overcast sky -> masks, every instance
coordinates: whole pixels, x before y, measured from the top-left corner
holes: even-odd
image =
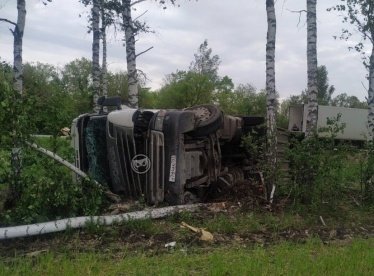
[[[143,17],[154,30],[156,34],[144,34],[140,36],[136,46],[138,53],[152,46],[152,50],[137,59],[138,68],[145,72],[150,80],[146,85],[156,89],[161,86],[165,75],[180,70],[187,69],[199,45],[206,39],[214,54],[220,55],[221,63],[219,72],[221,76],[227,75],[232,78],[235,84],[250,83],[258,89],[265,88],[265,51],[267,23],[266,19],[265,0],[205,0],[193,1],[179,0],[180,7],[170,7],[165,10],[150,0],[137,5],[136,14],[147,12]],[[84,57],[91,58],[91,41],[92,35],[87,33],[87,10],[76,0],[56,0],[45,6],[38,0],[27,0],[27,13],[23,55],[24,61],[49,63],[60,67],[76,58]],[[276,4],[277,16],[276,69],[276,87],[282,99],[292,94],[299,94],[307,85],[306,67],[306,35],[305,14],[298,25],[299,15],[289,11],[305,9],[305,0],[278,0]],[[342,93],[354,95],[363,100],[367,93],[362,84],[366,85],[365,72],[359,54],[347,50],[349,42],[334,40],[333,35],[339,35],[342,25],[340,18],[335,14],[327,12],[326,9],[340,0],[319,0],[317,9],[318,39],[318,64],[327,66],[330,81],[336,88],[335,94]],[[122,33],[109,34],[108,61],[110,70],[126,70],[125,50],[122,46]],[[7,61],[12,61],[12,37],[7,24],[0,23],[0,58]],[[16,0],[0,0],[0,17],[16,20]]]

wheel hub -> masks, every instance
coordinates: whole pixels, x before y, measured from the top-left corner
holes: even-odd
[[[203,107],[199,107],[194,110],[196,116],[200,121],[204,121],[208,120],[211,115],[210,111],[207,108]]]

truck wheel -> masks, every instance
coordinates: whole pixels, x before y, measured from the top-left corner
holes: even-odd
[[[198,199],[196,195],[189,191],[186,191],[183,196],[184,204],[193,204],[198,202]]]
[[[199,105],[192,107],[184,109],[186,110],[193,111],[195,114],[196,122],[196,126],[194,130],[189,133],[192,136],[200,137],[201,136],[205,136],[210,134],[218,130],[222,126],[223,122],[223,115],[221,111],[217,106],[211,105]]]

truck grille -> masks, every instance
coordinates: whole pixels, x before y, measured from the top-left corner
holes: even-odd
[[[120,126],[112,125],[110,122],[108,125],[109,131],[107,131],[108,135],[107,139],[108,147],[108,154],[113,191],[119,193],[123,193],[125,197],[136,198],[140,197],[142,194],[142,188],[140,179],[140,175],[133,170],[131,165],[132,159],[137,154],[132,129]]]
[[[148,204],[156,204],[164,200],[164,184],[165,178],[164,173],[165,169],[164,144],[164,136],[162,132],[155,131],[151,131],[150,135],[150,139],[148,142],[148,155],[151,161],[151,166],[149,172],[147,173],[147,177],[145,185],[145,191],[146,199]]]

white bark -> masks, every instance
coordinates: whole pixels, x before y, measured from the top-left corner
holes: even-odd
[[[117,215],[99,216],[90,216],[70,218],[35,224],[26,225],[2,228],[0,228],[0,240],[38,235],[63,231],[67,229],[71,229],[82,228],[91,223],[95,223],[99,225],[110,225],[114,223],[119,223],[134,220],[139,220],[148,218],[153,219],[161,218],[184,211],[191,211],[189,212],[197,211],[204,204],[195,204],[191,205],[185,205],[166,207],[156,209],[152,209],[121,214]]]
[[[100,96],[100,83],[101,73],[99,60],[100,52],[100,30],[99,26],[100,18],[100,5],[99,0],[93,0],[92,15],[92,31],[93,35],[92,52],[92,68],[93,90],[93,108],[94,112],[98,112],[101,108],[97,105],[97,101]]]
[[[25,0],[17,0],[17,12],[18,10],[17,21],[13,34],[14,39],[13,50],[14,59],[13,64],[13,86],[15,94],[14,99],[17,102],[22,103],[23,87],[23,64],[22,59],[23,41],[23,37],[26,19],[26,4]],[[11,154],[12,168],[12,173],[14,184],[12,188],[13,196],[16,197],[20,192],[21,188],[20,177],[22,165],[21,138],[21,133],[18,132],[19,125],[18,119],[18,115],[13,118],[14,135],[14,139],[13,146]]]
[[[26,5],[25,0],[17,0],[17,11],[18,9],[17,23],[13,33],[14,39],[14,65],[13,69],[14,73],[14,90],[18,93],[20,98],[22,96],[23,88],[23,68],[22,59],[23,41],[23,37],[25,25],[26,17]]]
[[[307,63],[308,85],[308,110],[306,126],[306,134],[309,138],[317,128],[318,104],[317,99],[318,95],[317,80],[317,33],[316,10],[317,0],[307,0]]]
[[[274,5],[274,0],[266,0],[267,21],[268,25],[267,35],[266,52],[266,82],[267,104],[267,128],[268,150],[268,155],[269,175],[268,180],[270,185],[273,187],[272,190],[275,190],[276,178],[277,150],[276,127],[276,122],[277,100],[275,85],[275,54],[276,32],[276,17]]]
[[[125,33],[126,55],[127,64],[128,84],[128,103],[129,107],[134,108],[138,108],[138,78],[136,66],[135,36],[135,30],[134,25],[132,20],[131,9],[131,0],[122,0],[123,9],[122,14],[123,22],[123,26]]]
[[[65,166],[83,178],[89,178],[87,174],[76,167],[70,163],[59,156],[55,153],[48,150],[42,147],[41,147],[34,143],[26,142],[26,144],[40,152],[50,157],[61,164]]]
[[[102,28],[101,26],[102,50],[102,68],[101,72],[102,88],[102,96],[108,97],[108,89],[107,70],[107,48],[106,29],[107,27],[105,22],[106,22],[104,7],[101,7],[101,20]]]
[[[370,58],[369,75],[369,85],[367,103],[368,101],[368,125],[369,141],[373,141],[374,139],[374,46],[373,44]]]

